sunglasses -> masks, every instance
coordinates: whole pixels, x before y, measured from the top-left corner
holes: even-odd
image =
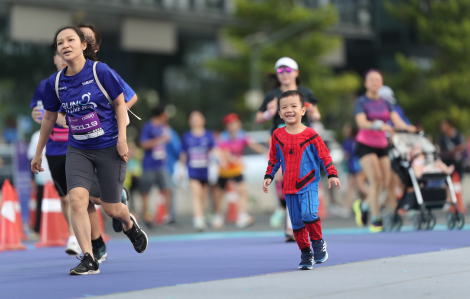
[[[293,69],[292,71],[292,68],[288,67],[278,67],[280,68],[276,68],[278,69],[276,70],[278,74],[281,74],[285,72],[289,74],[292,73]]]

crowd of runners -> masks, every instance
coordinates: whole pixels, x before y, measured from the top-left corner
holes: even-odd
[[[300,67],[292,58],[283,57],[273,62],[276,78],[274,86],[266,94],[263,102],[253,121],[259,124],[271,123],[270,136],[266,136],[268,147],[251,139],[243,129],[240,117],[232,112],[221,119],[226,130],[217,134],[206,128],[204,111],[192,111],[187,121],[190,129],[180,136],[172,129],[164,105],[154,108],[150,119],[143,124],[138,142],[128,141],[126,131],[130,116],[138,118],[130,109],[138,100],[136,93],[117,73],[104,63],[96,61],[102,40],[98,28],[89,24],[60,28],[54,37],[53,60],[58,72],[41,81],[31,102],[32,118],[41,125],[31,156],[31,170],[38,175],[47,167],[61,199],[61,207],[70,229],[70,237],[65,252],[75,256],[83,253],[80,264],[70,270],[70,274],[99,274],[99,264],[107,259],[106,245],[100,233],[98,217],[95,205],[100,205],[105,213],[113,219],[113,229],[126,235],[138,253],[145,252],[149,241],[144,230],[153,229],[154,217],[148,194],[154,185],[161,193],[167,213],[163,219],[166,226],[177,222],[175,210],[175,184],[184,176],[188,176],[192,205],[194,230],[203,231],[210,226],[217,230],[224,226],[224,207],[223,200],[229,181],[238,194],[236,225],[240,230],[253,224],[256,220],[248,211],[249,204],[248,187],[244,177],[243,153],[246,147],[266,157],[267,170],[263,186],[265,193],[273,180],[280,206],[270,219],[272,223],[284,222],[286,242],[297,242],[302,253],[300,269],[311,269],[314,263],[321,263],[327,260],[326,243],[322,238],[321,223],[318,213],[318,188],[321,167],[328,178],[328,186],[336,185],[341,186],[335,166],[319,133],[312,129],[321,116],[314,93],[299,83]],[[354,210],[358,226],[369,225],[371,233],[383,231],[381,215],[381,206],[396,205],[396,188],[400,186],[391,169],[388,153],[390,135],[399,130],[416,133],[418,128],[410,124],[397,104],[392,90],[383,84],[382,74],[377,70],[369,70],[364,77],[365,94],[358,98],[354,108],[355,124],[345,124],[343,148],[347,158],[348,180],[347,195],[342,208],[345,215]],[[445,165],[454,164],[458,172],[463,175],[462,166],[457,159],[465,156],[465,141],[448,120],[442,123],[443,136],[441,147]],[[141,227],[128,207],[129,192],[140,192],[142,202]],[[209,221],[205,218],[207,205],[211,208],[212,217]],[[212,178],[211,165],[217,165],[217,178]],[[38,182],[38,204],[41,205],[42,189]],[[39,233],[40,213],[39,207],[35,230]],[[387,198],[384,202],[379,201],[383,192]],[[212,205],[205,204],[210,198]]]

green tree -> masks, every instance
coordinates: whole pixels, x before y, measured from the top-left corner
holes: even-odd
[[[352,101],[347,99],[347,95],[352,95],[360,85],[360,79],[357,74],[350,72],[335,74],[332,68],[322,63],[322,56],[335,49],[341,41],[339,37],[326,33],[326,30],[337,24],[338,18],[337,10],[332,6],[328,6],[314,9],[300,5],[294,0],[264,0],[258,1],[236,0],[235,24],[226,27],[223,33],[239,54],[235,57],[214,59],[206,64],[218,74],[222,74],[239,88],[229,96],[236,104],[237,112],[248,113],[249,111],[244,102],[244,94],[250,87],[250,54],[252,50],[249,43],[249,37],[260,33],[269,36],[291,26],[306,24],[304,28],[279,42],[263,46],[260,50],[259,74],[273,73],[274,62],[281,57],[286,56],[290,57],[297,61],[299,65],[301,84],[313,90],[319,101],[318,105],[324,121],[327,120],[329,126],[338,129],[344,120],[351,117]],[[264,82],[264,90],[269,89],[268,82]],[[250,113],[250,117],[247,121],[253,123]]]
[[[387,3],[388,10],[399,20],[406,22],[414,27],[421,42],[434,45],[435,49],[431,63],[427,66],[420,65],[416,60],[406,57],[402,54],[397,54],[397,61],[400,67],[400,72],[394,78],[397,95],[403,107],[412,121],[423,124],[424,128],[431,133],[437,134],[440,121],[445,118],[452,119],[463,132],[470,134],[470,0],[430,1],[410,0],[393,3]]]

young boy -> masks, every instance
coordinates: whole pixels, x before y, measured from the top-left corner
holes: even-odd
[[[268,194],[268,187],[282,163],[283,174],[283,188],[294,232],[295,239],[301,251],[301,261],[298,269],[307,270],[312,269],[314,263],[323,263],[329,258],[326,249],[327,244],[322,238],[321,221],[317,214],[319,205],[318,192],[318,186],[320,179],[320,166],[321,164],[328,175],[328,184],[330,189],[333,183],[340,189],[341,185],[328,150],[320,136],[312,129],[302,124],[301,120],[306,111],[304,96],[296,90],[291,90],[283,93],[279,99],[279,115],[285,121],[286,126],[275,130],[271,142],[268,166],[263,185],[264,192]],[[309,236],[312,243],[313,255],[310,247]]]

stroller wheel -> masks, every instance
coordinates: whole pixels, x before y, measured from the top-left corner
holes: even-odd
[[[465,223],[465,218],[463,214],[459,212],[458,211],[456,218],[456,228],[459,230],[461,230],[463,227]]]
[[[421,229],[422,221],[422,214],[419,212],[414,215],[413,216],[412,221],[413,225],[413,229],[417,231]]]
[[[453,230],[456,224],[456,217],[454,213],[448,213],[446,217],[446,220],[448,228],[448,229]]]
[[[423,213],[421,213],[421,217],[422,221],[421,228],[423,230],[429,230],[431,219],[430,213],[431,212],[427,211]]]
[[[434,214],[431,212],[429,212],[429,225],[428,229],[432,231],[436,224],[436,218],[435,214]]]

